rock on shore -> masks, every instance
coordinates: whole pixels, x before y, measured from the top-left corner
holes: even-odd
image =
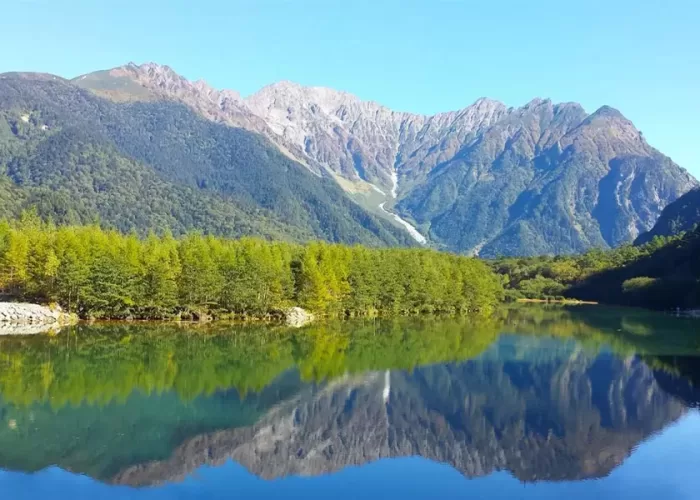
[[[65,312],[59,307],[49,307],[36,304],[24,303],[0,302],[0,335],[16,334],[19,335],[42,333],[51,330],[56,330],[61,327],[75,322],[75,317]]]
[[[310,323],[314,320],[314,315],[302,308],[298,307],[291,307],[285,311],[285,321],[288,326],[295,327],[301,327],[306,325]]]

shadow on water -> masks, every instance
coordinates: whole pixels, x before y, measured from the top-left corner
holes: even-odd
[[[557,481],[604,477],[625,460],[639,443],[683,416],[689,406],[698,406],[700,376],[698,322],[641,311],[590,307],[526,307],[507,308],[490,318],[423,318],[326,323],[299,330],[265,326],[178,327],[171,325],[81,325],[51,337],[0,338],[0,468],[32,472],[53,465],[106,482],[142,486],[183,479],[202,465],[218,465],[232,459],[262,478],[323,474],[385,458],[419,456],[448,464],[469,478],[506,470],[522,481]]]

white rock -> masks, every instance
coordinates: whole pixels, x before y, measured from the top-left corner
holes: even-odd
[[[22,303],[14,303],[0,302],[0,335],[15,334],[21,334],[19,335],[40,333],[50,330],[54,330],[65,324],[72,322],[73,318],[69,315],[62,313],[60,309],[54,311],[47,307],[36,304]]]
[[[291,307],[285,311],[285,318],[287,326],[297,327],[301,327],[306,325],[310,323],[314,320],[314,315],[302,308],[298,307]]]

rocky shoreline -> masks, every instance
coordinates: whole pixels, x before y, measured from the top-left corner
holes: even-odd
[[[28,303],[0,302],[0,335],[29,335],[53,332],[58,332],[62,327],[78,323],[77,315],[64,312],[59,306],[45,306],[37,304]],[[283,312],[284,323],[288,326],[297,328],[305,326],[314,321],[316,316],[299,307],[291,307]]]
[[[59,330],[61,327],[75,323],[77,320],[77,316],[64,312],[59,306],[51,307],[28,303],[0,302],[0,335],[26,335],[50,332]]]

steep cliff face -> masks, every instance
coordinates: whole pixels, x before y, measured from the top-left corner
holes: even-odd
[[[687,172],[647,144],[641,133],[618,111],[606,106],[589,115],[576,103],[555,104],[538,98],[518,109],[484,98],[461,110],[429,116],[393,111],[377,103],[364,101],[348,93],[320,87],[305,87],[289,82],[278,82],[244,99],[234,91],[218,91],[200,81],[191,83],[163,65],[130,65],[77,78],[74,83],[116,100],[172,99],[185,104],[208,119],[263,134],[285,154],[301,162],[315,173],[328,172],[364,206],[385,216],[388,209],[415,226],[418,232],[436,247],[487,256],[577,252],[593,247],[613,246],[630,241],[651,228],[664,207],[698,184]]]
[[[201,435],[183,443],[168,460],[129,467],[112,479],[117,484],[144,485],[180,479],[203,464],[221,464],[232,458],[263,478],[322,474],[384,458],[416,456],[447,463],[468,477],[486,475],[497,470],[507,470],[523,481],[580,479],[605,476],[625,459],[639,442],[682,415],[684,405],[659,388],[649,367],[634,359],[621,360],[605,354],[593,359],[575,351],[534,364],[526,361],[500,361],[486,359],[455,365],[443,365],[418,369],[413,372],[376,372],[319,387],[309,387],[295,398],[277,406],[253,426]]]
[[[430,168],[453,157],[465,142],[503,117],[507,111],[503,104],[483,98],[464,110],[428,116],[393,111],[374,102],[362,101],[351,94],[318,87],[310,88],[287,82],[282,82],[267,87],[245,100],[249,109],[270,124],[274,132],[298,145],[311,158],[340,176],[352,181],[367,181],[394,199],[408,191],[409,187],[419,183]]]

